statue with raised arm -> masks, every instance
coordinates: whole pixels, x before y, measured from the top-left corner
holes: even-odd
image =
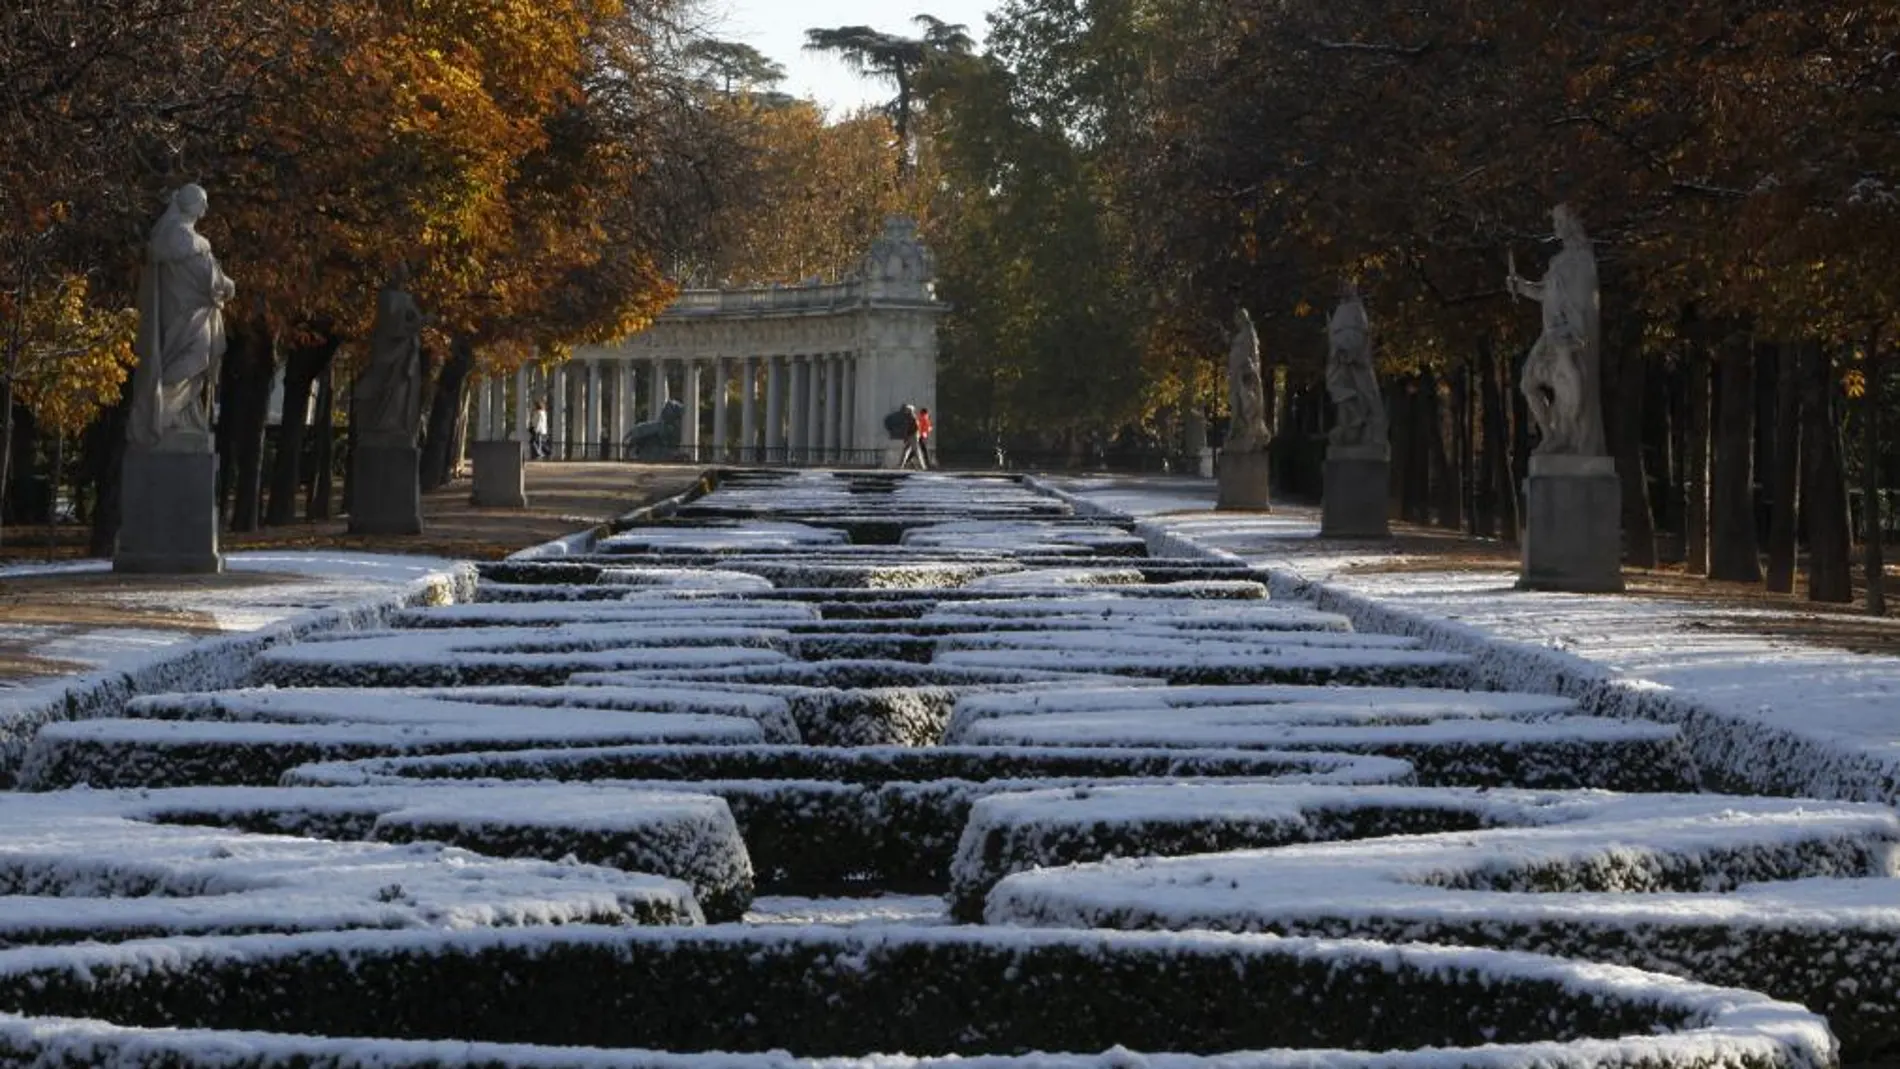
[[[1551,260],[1543,280],[1535,282],[1517,276],[1513,262],[1506,280],[1507,292],[1541,302],[1543,328],[1526,361],[1521,388],[1539,432],[1536,455],[1604,456],[1605,444],[1600,405],[1600,368],[1601,340],[1597,267],[1591,245],[1574,210],[1562,203],[1551,210],[1554,228],[1564,247]]]
[[[208,196],[202,187],[190,183],[173,192],[168,207],[150,233],[136,297],[139,323],[134,342],[136,360],[128,432],[131,445],[155,452],[208,452],[212,449],[211,408],[218,366],[227,346],[222,307],[235,296],[235,285],[221,270],[207,241],[194,227],[208,209]]]
[[[1250,316],[1244,307],[1235,312],[1235,329],[1230,346],[1228,364],[1230,423],[1223,450],[1228,453],[1264,452],[1268,446],[1270,435],[1265,416],[1265,400],[1258,338]]]
[[[378,297],[377,310],[370,340],[368,365],[355,387],[354,412],[359,434],[373,436],[388,444],[413,445],[420,421],[421,372],[420,351],[420,332],[427,321],[406,289],[407,268],[399,265]]]
[[[1328,323],[1329,349],[1325,375],[1327,391],[1336,407],[1336,421],[1328,440],[1337,446],[1386,445],[1388,440],[1386,414],[1374,370],[1369,320],[1356,286],[1349,281],[1342,285],[1341,300]]]

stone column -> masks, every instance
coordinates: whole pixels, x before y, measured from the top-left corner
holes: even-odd
[[[494,394],[493,383],[486,378],[476,381],[475,388],[477,406],[474,437],[478,440],[492,440],[497,436],[493,434],[494,417]]]
[[[587,373],[584,382],[584,422],[579,436],[583,459],[596,459],[600,454],[599,450],[601,435],[602,363],[598,360],[588,360]]]
[[[823,436],[823,446],[826,464],[839,464],[842,398],[842,359],[835,354],[826,358],[825,369],[825,394]]]
[[[758,361],[753,356],[741,359],[739,387],[741,418],[740,449],[737,458],[740,463],[752,464],[760,461],[757,419],[757,383]]]
[[[667,399],[667,385],[665,373],[665,361],[656,355],[652,362],[648,403],[648,421],[658,421],[661,417],[661,411]]]
[[[566,444],[568,440],[566,416],[567,406],[568,366],[564,364],[551,371],[550,408],[549,415],[550,459],[565,459]]]
[[[602,459],[621,459],[620,449],[629,428],[627,419],[629,408],[627,401],[630,366],[624,359],[611,364],[613,375],[612,381],[610,425],[603,446]]]
[[[841,447],[845,450],[856,450],[862,446],[857,439],[857,370],[857,359],[849,354],[840,357],[840,366],[843,371],[843,398],[839,413],[841,424],[840,435]]]
[[[728,361],[722,358],[716,358],[712,361],[713,423],[710,460],[715,463],[724,462],[728,456],[729,431],[728,402]]]
[[[681,449],[691,462],[699,462],[700,430],[700,393],[701,361],[689,357],[684,363],[682,374],[682,394],[681,399],[685,406],[681,428]]]
[[[764,461],[772,463],[783,463],[785,459],[786,438],[784,422],[785,394],[785,357],[771,356],[766,358],[766,388],[764,442]]]
[[[790,445],[791,457],[794,463],[808,463],[812,440],[812,420],[811,357],[802,354],[794,357],[792,380]]]
[[[517,370],[515,378],[515,397],[512,439],[518,442],[526,442],[529,437],[528,430],[532,411],[531,392],[532,377],[529,365]]]

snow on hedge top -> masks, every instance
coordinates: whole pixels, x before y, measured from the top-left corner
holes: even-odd
[[[777,648],[788,642],[787,632],[769,628],[664,626],[621,623],[535,628],[453,628],[340,634],[328,639],[272,648],[259,656],[253,669],[259,682],[306,686],[412,685],[554,681],[573,671],[776,663],[790,658]]]
[[[230,792],[79,792],[0,795],[0,885],[15,894],[0,897],[0,940],[31,939],[35,933],[244,930],[283,930],[558,923],[634,919],[633,910],[659,908],[663,915],[697,919],[699,910],[683,882],[586,865],[495,859],[437,845],[331,841],[245,833],[218,827],[147,822],[169,809],[236,804]],[[708,801],[688,795],[620,794],[629,811],[645,806],[698,819]],[[348,806],[350,798],[327,789],[297,792],[306,806]],[[392,794],[384,803],[396,812],[401,802]]]
[[[1758,994],[1627,969],[1506,951],[1211,933],[1093,932],[863,925],[614,930],[595,927],[517,931],[237,936],[114,946],[16,949],[0,952],[0,979],[12,986],[58,980],[71,991],[100,993],[104,1015],[111,975],[161,983],[171,974],[208,974],[233,966],[293,974],[298,960],[336,961],[382,976],[381,961],[537,960],[578,942],[612,951],[595,959],[649,963],[670,953],[730,949],[763,965],[777,959],[826,961],[828,968],[808,975],[811,983],[905,982],[900,963],[927,952],[932,960],[981,960],[986,971],[1039,956],[1081,962],[1083,968],[1146,973],[1189,961],[1222,963],[1240,976],[1273,976],[1294,963],[1324,964],[1336,980],[1300,994],[1346,1003],[1346,1012],[1376,1015],[1382,997],[1444,999],[1447,1019],[1462,1021],[1504,989],[1555,994],[1550,1028],[1579,1015],[1641,1022],[1620,1038],[1450,1046],[1421,1039],[1421,1049],[1384,1051],[1282,1049],[1202,1055],[1133,1052],[1119,1046],[1100,1053],[911,1057],[896,1053],[803,1060],[786,1052],[693,1054],[481,1043],[322,1038],[298,1035],[124,1028],[95,1021],[0,1017],[0,1039],[11,1049],[118,1062],[127,1053],[224,1058],[243,1050],[283,1062],[364,1065],[651,1066],[655,1069],[931,1067],[937,1069],[1110,1069],[1217,1066],[1227,1069],[1346,1069],[1374,1064],[1383,1069],[1518,1069],[1557,1064],[1586,1068],[1637,1065],[1707,1069],[1821,1069],[1836,1063],[1836,1044],[1820,1016]]]
[[[975,694],[959,698],[949,726],[950,736],[957,737],[977,720],[1066,713],[1126,712],[1147,714],[1150,719],[1164,724],[1172,719],[1152,715],[1163,711],[1211,706],[1240,711],[1255,709],[1285,714],[1280,721],[1289,724],[1414,724],[1438,720],[1494,717],[1520,719],[1568,715],[1578,712],[1574,700],[1552,695],[1405,687],[1327,687],[1292,685],[1195,685],[1160,688],[1115,686],[1010,694]]]
[[[1317,611],[1307,607],[1252,601],[1126,598],[1117,594],[1088,593],[1064,596],[1005,598],[974,602],[959,602],[932,607],[920,618],[926,622],[983,626],[998,621],[1049,621],[1052,625],[1082,621],[1097,621],[1118,626],[1149,620],[1163,620],[1174,629],[1228,628],[1257,628],[1265,630],[1306,630],[1351,631],[1350,622],[1342,615]]]
[[[717,627],[736,626],[781,628],[791,624],[815,622],[822,618],[816,607],[798,602],[725,600],[705,603],[687,601],[471,602],[418,610],[405,610],[392,616],[391,625],[398,628],[471,627],[561,627],[579,624],[630,623],[650,627],[661,626]]]
[[[1071,713],[978,720],[947,740],[968,745],[1075,745],[1155,747],[1374,748],[1449,746],[1514,747],[1540,743],[1674,742],[1680,737],[1676,726],[1591,717],[1560,717],[1527,722],[1493,719],[1451,719],[1412,724],[1299,723],[1304,715],[1297,707],[1266,707],[1247,709],[1196,708],[1180,710],[1160,718],[1149,712]]]
[[[1146,549],[1144,540],[1120,528],[1104,524],[1061,524],[1043,521],[954,521],[909,529],[900,538],[901,545],[923,548],[981,550],[1017,554],[1051,553],[1066,554],[1085,552],[1142,555]]]
[[[1803,909],[1805,925],[1878,922],[1900,932],[1900,881],[1892,880],[1900,817],[1886,807],[1767,798],[1697,795],[1617,795],[1583,793],[1513,813],[1514,796],[1489,812],[1503,819],[1523,818],[1537,826],[1298,845],[1176,858],[1114,861],[1012,874],[993,889],[985,914],[992,923],[1250,929],[1338,917],[1365,931],[1381,919],[1509,924],[1553,918],[1592,923],[1707,924],[1759,922],[1780,907]],[[1137,796],[1119,798],[1106,787],[1071,804],[1086,807],[1106,795],[1107,812],[1175,805],[1180,812],[1219,794],[1197,789],[1169,802]],[[1774,884],[1733,892],[1740,885],[1808,877],[1866,877],[1847,884]],[[1024,799],[1017,806],[1070,804]]]
[[[636,527],[601,540],[595,548],[605,552],[701,552],[728,553],[763,548],[808,547],[845,544],[847,534],[839,529],[816,527],[798,523],[757,521],[744,524],[721,525],[713,521],[703,521],[701,525],[657,526]]]

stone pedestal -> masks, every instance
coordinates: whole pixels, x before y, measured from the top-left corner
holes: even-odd
[[[524,456],[522,443],[508,440],[495,441],[479,441],[472,443],[473,483],[471,503],[479,507],[520,508],[526,507]]]
[[[1519,589],[1583,592],[1616,592],[1624,589],[1621,573],[1621,489],[1612,458],[1605,456],[1532,455],[1526,489],[1527,515]]]
[[[113,564],[116,572],[155,574],[216,574],[224,568],[219,548],[216,488],[217,457],[209,452],[153,452],[129,447],[125,455],[121,488],[121,520]]]
[[[353,452],[351,504],[349,530],[351,534],[394,535],[420,534],[423,529],[419,485],[419,449],[412,444],[381,444],[360,441]]]
[[[1217,509],[1269,511],[1269,454],[1262,450],[1246,452],[1223,451],[1219,458],[1217,475],[1218,483]]]
[[[1215,458],[1214,451],[1210,448],[1203,447],[1195,454],[1197,458],[1197,472],[1201,478],[1213,478],[1215,470]]]
[[[1329,446],[1324,463],[1321,537],[1381,539],[1391,537],[1388,522],[1389,445],[1381,444]]]

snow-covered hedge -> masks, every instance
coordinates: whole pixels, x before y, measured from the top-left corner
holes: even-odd
[[[737,626],[778,628],[822,622],[818,612],[810,606],[791,602],[760,602],[732,599],[728,600],[630,601],[586,602],[565,601],[513,603],[471,603],[426,610],[409,610],[393,615],[390,625],[400,628],[543,628],[590,624],[685,625],[695,627]]]
[[[986,691],[1101,685],[1106,678],[1033,667],[994,669],[876,659],[842,658],[764,665],[638,672],[575,673],[570,691],[591,684],[635,690],[657,684],[678,688],[692,686],[731,687],[779,698],[788,706],[801,741],[820,746],[931,745],[943,741],[946,723],[959,696]]]
[[[1118,527],[1099,523],[1081,524],[1052,521],[945,521],[909,530],[902,536],[901,545],[929,549],[976,549],[1017,555],[1043,553],[1061,556],[1080,553],[1098,556],[1141,557],[1147,554],[1145,540]]]
[[[1655,975],[1503,952],[1210,934],[1001,931],[981,928],[721,929],[241,936],[157,945],[0,951],[0,1007],[21,1016],[0,1019],[0,1052],[41,1065],[192,1066],[646,1066],[682,1069],[798,1065],[794,1058],[838,1058],[830,1066],[892,1065],[876,1051],[992,1069],[1146,1065],[1149,1052],[1178,1052],[1158,1064],[1275,1067],[1379,1064],[1384,1069],[1521,1069],[1558,1064],[1577,1069],[1824,1069],[1835,1056],[1825,1024],[1796,1005]],[[73,1019],[104,1019],[119,1028],[82,1024]]]
[[[781,649],[789,636],[782,629],[735,626],[696,627],[615,623],[547,628],[484,628],[410,629],[303,642],[266,651],[254,664],[255,683],[287,687],[402,687],[562,683],[575,671],[681,668],[774,663],[790,659]]]
[[[412,582],[400,591],[354,604],[304,613],[257,631],[206,639],[183,646],[178,652],[130,671],[105,672],[76,679],[55,699],[41,706],[14,709],[0,719],[0,789],[11,787],[19,764],[39,727],[49,723],[115,715],[126,702],[139,695],[165,691],[241,684],[248,674],[253,659],[260,651],[316,633],[384,628],[392,615],[409,607],[443,605],[469,600],[478,586],[474,567],[461,564]]]
[[[666,687],[651,692],[628,693],[610,688],[578,688],[570,706],[558,691],[530,697],[505,688],[456,692],[471,700],[441,700],[402,691],[248,691],[152,696],[133,702],[128,711],[147,719],[103,719],[48,725],[36,738],[20,770],[21,785],[38,791],[84,784],[96,787],[274,784],[286,770],[309,762],[381,755],[523,748],[671,743],[741,743],[797,739],[783,701],[767,695],[705,693],[670,703]],[[669,706],[689,711],[658,712]]]
[[[1409,783],[1411,770],[1403,762],[1322,754],[1280,754],[1261,752],[869,747],[865,748],[748,747],[630,747],[587,751],[478,754],[318,765],[294,771],[286,781],[303,784],[335,784],[545,780],[610,782],[622,787],[713,794],[728,801],[766,893],[834,893],[867,887],[941,892],[973,801],[992,794],[1061,786],[1119,782],[1156,784],[1213,777],[1310,783]]]
[[[1173,684],[1253,684],[1290,683],[1347,686],[1430,686],[1453,687],[1468,685],[1469,659],[1459,654],[1384,648],[1335,649],[1266,645],[1234,652],[1210,647],[1188,657],[1178,650],[1130,651],[1010,649],[958,650],[940,652],[936,662],[950,665],[992,668],[1032,667],[1059,664],[1063,669],[1094,674],[1132,675],[1163,679]]]
[[[994,923],[1130,928],[1219,929],[1505,947],[1634,966],[1769,992],[1829,1015],[1849,1061],[1879,1060],[1900,1049],[1900,907],[1900,881],[1893,879],[1900,818],[1883,806],[1739,797],[1584,794],[1553,808],[1543,826],[1295,846],[1199,856],[1111,862],[1017,873],[1000,881],[989,895],[985,918]]]
[[[709,921],[733,921],[743,916],[753,894],[752,868],[741,834],[726,804],[718,797],[674,791],[638,791],[580,786],[517,785],[470,787],[439,782],[409,786],[332,789],[292,788],[212,788],[139,792],[136,810],[143,820],[319,838],[440,843],[499,858],[571,859],[624,871],[669,877],[689,884]]]
[[[1061,714],[980,720],[954,738],[973,745],[1050,745],[1230,747],[1329,751],[1380,755],[1405,759],[1415,767],[1420,783],[1433,786],[1508,786],[1549,788],[1596,788],[1632,791],[1694,790],[1698,777],[1678,731],[1671,725],[1581,717],[1566,717],[1526,722],[1503,720],[1448,720],[1412,725],[1368,726],[1348,723],[1302,722],[1298,707],[1259,710],[1184,709],[1160,719],[1146,713]]]
[[[264,820],[261,835],[219,826],[189,826],[162,822],[166,803],[219,807],[238,803],[186,792],[93,792],[0,796],[0,945],[124,939],[199,933],[588,923],[698,923],[703,917],[690,886],[678,880],[573,861],[504,860],[442,845],[289,838]],[[302,791],[303,826],[321,825],[324,805],[348,807],[347,791]],[[710,813],[711,799],[696,799],[691,803]],[[405,788],[411,795],[430,795],[427,789]],[[640,798],[622,792],[636,811]]]

